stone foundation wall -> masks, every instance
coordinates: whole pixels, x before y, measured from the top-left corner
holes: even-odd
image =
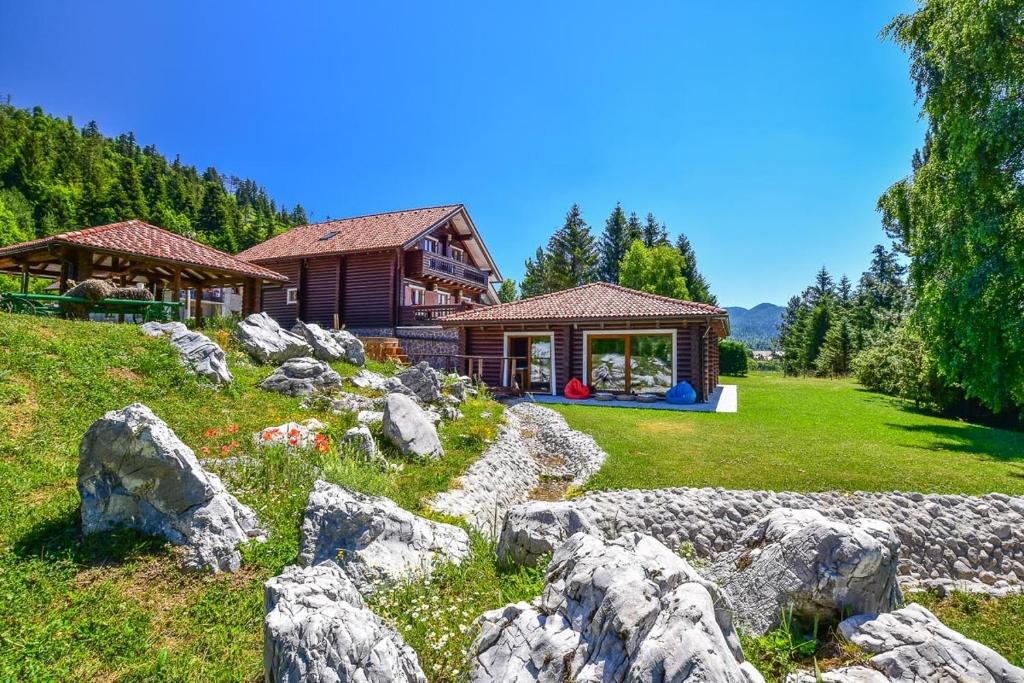
[[[404,352],[414,364],[423,361],[440,370],[461,371],[457,359],[451,358],[458,353],[458,331],[454,329],[447,329],[431,327],[397,327],[394,332],[394,336],[399,339]]]

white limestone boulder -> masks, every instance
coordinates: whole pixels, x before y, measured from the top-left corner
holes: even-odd
[[[854,616],[839,623],[839,630],[842,636],[864,651],[873,655],[867,665],[882,673],[889,681],[969,681],[983,683],[1024,683],[1024,669],[1013,666],[1006,659],[989,648],[968,638],[944,625],[929,611],[920,605],[913,603],[899,610],[883,614]]]
[[[427,683],[416,654],[397,633],[367,608],[361,596],[345,573],[332,561],[311,567],[287,566],[282,574],[267,581],[264,590],[264,680],[268,683]]]
[[[360,459],[370,462],[383,463],[383,458],[372,433],[366,425],[359,425],[346,431],[341,440],[342,443],[347,445],[358,455]]]
[[[312,348],[314,357],[326,361],[337,361],[345,358],[345,349],[336,341],[331,332],[314,323],[305,323],[297,320],[291,331],[304,339]]]
[[[543,558],[548,557],[571,536],[578,533],[585,533],[601,536],[600,530],[587,519],[571,501],[551,502],[534,501],[511,507],[506,514],[502,525],[497,548],[497,557],[526,566],[534,566]]]
[[[207,379],[214,385],[227,385],[234,380],[228,368],[225,352],[214,342],[202,333],[191,331],[181,322],[171,322],[165,323],[149,322],[140,326],[146,336],[156,337],[165,336],[178,352],[182,364],[196,374]]]
[[[828,519],[815,510],[778,508],[749,528],[735,549],[716,562],[711,572],[734,607],[736,621],[749,633],[762,634],[778,626],[783,610],[805,619],[836,623],[846,615],[889,611],[898,607],[902,600],[897,581],[899,542],[890,524],[876,520],[860,519],[847,523]]]
[[[178,439],[174,432],[146,406],[136,403],[123,409],[109,412],[90,426],[80,444],[77,486],[81,497],[81,517],[84,534],[99,533],[118,527],[129,527],[185,547],[185,567],[191,569],[207,569],[217,572],[238,570],[241,559],[237,546],[252,539],[264,540],[265,534],[252,510],[238,502],[224,487],[217,476],[204,470],[191,449]]]
[[[419,407],[411,398],[402,394],[393,393],[386,396],[383,414],[383,433],[403,454],[417,458],[436,459],[442,456],[444,452],[434,424],[424,410]]]
[[[327,426],[318,420],[311,418],[300,423],[294,422],[288,422],[281,425],[264,428],[254,436],[256,444],[261,447],[282,446],[289,450],[296,449],[311,449],[318,445],[318,435],[323,434]]]
[[[347,378],[352,385],[363,389],[370,389],[376,391],[383,391],[387,380],[383,375],[364,368],[359,371],[354,375]]]
[[[422,403],[430,403],[438,400],[441,395],[442,375],[425,361],[421,362],[394,376],[417,397]]]
[[[339,562],[362,593],[372,592],[378,585],[392,583],[415,576],[428,576],[437,563],[460,562],[469,555],[469,540],[465,530],[451,525],[434,522],[417,516],[401,508],[388,498],[357,493],[324,481],[317,481],[310,495],[302,527],[299,562],[308,566],[329,560]]]
[[[342,385],[342,377],[328,365],[322,361],[308,357],[301,357],[288,359],[275,369],[273,373],[257,385],[262,389],[290,396],[308,396],[315,393],[327,391]]]
[[[715,588],[688,565],[686,561],[649,536],[630,534],[611,541],[581,533],[573,536],[556,551],[549,566],[543,595],[531,603],[520,602],[480,616],[481,633],[469,652],[473,666],[469,679],[474,683],[564,683],[604,683],[614,681],[716,682],[743,683],[761,682],[764,678],[744,659],[737,635],[731,624],[728,607]]]
[[[293,358],[313,356],[313,349],[302,337],[283,329],[267,313],[256,313],[248,316],[236,324],[235,335],[244,349],[256,359],[266,363],[280,363]]]
[[[363,366],[366,360],[364,343],[353,334],[345,330],[334,330],[330,332],[336,344],[340,345],[344,351],[344,360],[350,364],[359,366]]]

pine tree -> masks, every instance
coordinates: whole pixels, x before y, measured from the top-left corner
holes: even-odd
[[[507,303],[517,300],[517,291],[516,280],[509,278],[505,278],[502,282],[499,289],[498,294],[499,301],[502,303]]]
[[[599,240],[600,264],[600,277],[607,282],[615,283],[619,282],[619,265],[627,250],[632,242],[627,227],[627,217],[618,202],[612,212],[606,220],[604,230]]]
[[[683,274],[687,282],[687,286],[690,296],[694,301],[717,305],[717,298],[711,294],[709,284],[697,267],[696,255],[689,240],[684,233],[680,233],[677,238],[675,247],[683,257],[685,263]]]
[[[646,216],[646,219],[642,231],[642,238],[645,245],[650,248],[669,244],[668,232],[666,226],[658,223],[653,214],[649,212]]]
[[[566,215],[564,225],[555,232],[549,240],[547,252],[547,273],[550,287],[556,290],[565,289],[592,282],[597,278],[598,254],[596,244],[589,227],[582,218],[578,204],[573,204]]]
[[[142,183],[137,166],[131,158],[121,160],[119,179],[113,186],[113,193],[111,200],[113,210],[119,221],[135,219],[145,221],[149,219],[149,212]]]
[[[310,223],[305,210],[302,205],[297,203],[290,213],[290,220],[293,225],[305,225]]]
[[[849,373],[852,354],[852,347],[849,326],[845,316],[838,315],[833,317],[826,333],[818,355],[814,363],[814,367],[819,375],[832,377],[843,376]]]
[[[525,272],[520,287],[521,298],[526,298],[543,294],[553,291],[550,286],[548,271],[547,256],[542,247],[538,247],[534,258],[528,259],[525,263]]]

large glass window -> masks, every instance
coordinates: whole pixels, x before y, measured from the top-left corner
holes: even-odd
[[[644,393],[664,393],[673,385],[672,367],[673,359],[672,336],[668,334],[625,334],[621,335],[593,335],[589,337],[590,385],[597,391]]]
[[[601,391],[626,391],[628,386],[626,372],[627,337],[614,337],[600,336],[590,338],[590,382],[592,386]]]
[[[637,393],[665,393],[672,387],[672,337],[668,335],[633,335],[629,337],[630,343],[630,390]]]
[[[552,365],[552,354],[550,337],[530,337],[530,354],[529,361],[530,379],[529,384],[532,391],[551,391]]]

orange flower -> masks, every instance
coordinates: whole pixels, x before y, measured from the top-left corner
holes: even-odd
[[[330,442],[328,438],[323,433],[318,433],[315,438],[315,447],[319,452],[324,453],[328,452],[330,446]]]
[[[230,449],[234,449],[238,447],[238,443],[236,440],[232,440],[228,445],[229,445]]]
[[[293,427],[288,431],[288,435],[291,437],[297,437],[300,435],[300,431],[297,428]]]
[[[211,454],[210,453],[210,448],[205,446],[200,449],[202,454],[207,455]]]
[[[295,446],[299,443],[297,437],[289,437],[288,442],[291,446]]]
[[[220,451],[221,455],[226,455],[229,453],[229,449],[227,445],[225,445],[221,447]]]
[[[239,428],[237,424],[232,424],[228,426],[227,431],[228,433],[233,434],[237,432]]]
[[[203,436],[208,439],[217,436],[220,431],[215,428],[211,428],[204,431]]]
[[[272,440],[277,430],[265,430],[262,435],[262,441],[268,441]]]

